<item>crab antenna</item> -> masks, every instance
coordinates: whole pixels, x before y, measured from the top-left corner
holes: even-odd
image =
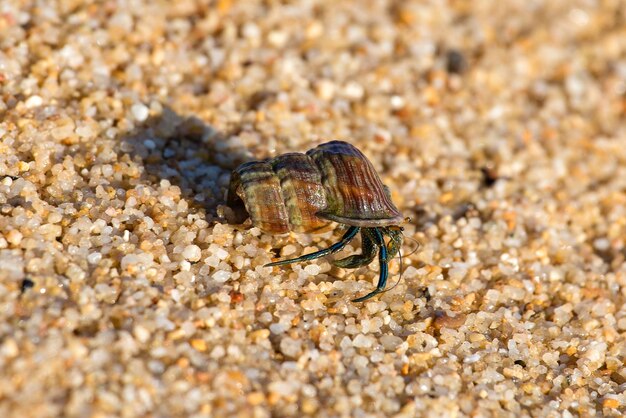
[[[409,256],[413,254],[419,250],[421,246],[421,243],[417,240],[411,237],[405,235],[405,239],[407,239],[411,241],[415,244],[415,248],[410,252],[407,254],[405,254],[405,256]]]

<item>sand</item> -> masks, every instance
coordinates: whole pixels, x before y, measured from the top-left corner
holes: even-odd
[[[0,3],[0,417],[245,417],[296,416],[337,417],[525,417],[620,416],[625,413],[626,286],[626,4],[622,1],[300,1],[109,1],[104,2],[4,0]],[[309,149],[332,138],[350,141],[370,158],[403,214],[413,220],[405,226],[404,272],[395,289],[359,305],[349,300],[374,289],[379,263],[355,270],[336,269],[327,259],[275,268],[262,266],[278,257],[292,257],[330,245],[342,234],[337,230],[315,235],[270,236],[249,224],[231,225],[221,216],[231,170],[244,161]],[[391,287],[399,278],[400,264],[391,262]],[[359,250],[359,240],[347,246],[344,255]]]

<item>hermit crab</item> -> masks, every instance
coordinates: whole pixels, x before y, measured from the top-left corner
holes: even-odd
[[[311,260],[341,251],[360,231],[362,239],[362,253],[334,261],[334,265],[344,268],[355,268],[370,264],[378,253],[380,270],[377,288],[366,295],[352,300],[356,302],[364,301],[384,291],[388,277],[388,264],[399,252],[403,241],[402,228],[403,217],[392,202],[389,190],[381,181],[372,164],[356,147],[344,141],[330,141],[304,153],[287,153],[268,160],[247,162],[241,165],[232,172],[228,193],[227,204],[233,211],[237,222],[242,222],[249,216],[253,224],[266,233],[281,234],[289,232],[314,232],[324,227],[332,221],[349,226],[347,230],[338,242],[325,249],[295,258],[270,263],[265,266],[275,266]]]

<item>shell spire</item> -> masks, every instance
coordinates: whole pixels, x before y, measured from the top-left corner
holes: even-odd
[[[392,225],[402,222],[403,217],[391,200],[388,189],[381,181],[372,164],[357,148],[347,142],[339,141],[331,141],[308,151],[307,155],[312,158],[321,173],[323,186],[325,190],[327,199],[327,206],[317,214],[318,217],[349,225],[367,227],[374,227]]]

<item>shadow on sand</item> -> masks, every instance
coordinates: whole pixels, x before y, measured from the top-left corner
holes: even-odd
[[[166,179],[172,184],[180,187],[182,195],[192,207],[204,209],[209,221],[217,218],[217,206],[224,203],[231,171],[243,162],[253,159],[251,153],[241,145],[232,145],[237,142],[228,140],[237,133],[220,132],[196,117],[184,117],[166,107],[160,115],[150,118],[143,124],[121,139],[120,152],[129,154],[133,160],[140,159],[144,170],[142,181],[157,184]]]

